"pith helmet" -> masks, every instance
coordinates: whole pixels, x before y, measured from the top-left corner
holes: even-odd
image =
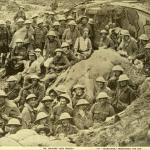
[[[61,46],[61,48],[66,47],[70,46],[69,45],[67,42],[63,42]]]
[[[69,25],[76,26],[77,25],[75,21],[73,20],[72,20],[67,24]]]
[[[39,121],[39,120],[47,118],[49,116],[44,112],[40,112],[39,114],[38,112],[35,122]]]
[[[2,20],[0,20],[0,25],[5,25],[5,22]]]
[[[54,21],[53,26],[60,26],[60,23],[59,22],[55,22]]]
[[[0,97],[7,97],[7,96],[5,92],[6,91],[0,90]]]
[[[41,103],[42,102],[50,101],[50,102],[54,101],[50,96],[46,96],[42,99]]]
[[[15,118],[13,118],[9,120],[7,126],[8,126],[12,125],[21,126],[21,124],[19,120]]]
[[[72,119],[72,118],[69,113],[62,113],[60,116],[59,120],[61,121],[62,120],[68,119]]]
[[[83,105],[89,105],[89,102],[85,99],[81,99],[77,102],[76,106]]]
[[[96,99],[99,100],[97,99],[109,98],[108,94],[105,92],[100,92],[97,97]]]
[[[20,18],[15,22],[19,23],[20,22],[24,22],[24,19]]]
[[[36,98],[36,95],[34,94],[29,94],[26,98],[27,101],[32,98]]]
[[[27,20],[23,23],[26,24],[30,24],[33,23],[29,20]]]
[[[31,75],[30,79],[31,77],[31,79],[35,79],[39,80],[40,79],[37,75],[33,74],[35,75]]]
[[[145,48],[148,49],[150,49],[150,43],[146,44]]]
[[[85,89],[85,86],[80,84],[77,84],[73,86],[73,90],[77,89],[78,88]]]
[[[97,82],[101,82],[106,83],[106,80],[101,76],[97,78],[96,81]]]
[[[112,70],[113,71],[122,71],[123,73],[124,69],[119,65],[117,65],[113,67]]]
[[[123,74],[119,76],[118,82],[124,81],[128,81],[129,79],[127,75],[125,74]]]
[[[13,76],[11,76],[5,81],[10,82],[17,81],[17,78]]]
[[[67,94],[61,94],[59,97],[59,101],[61,97],[62,98],[65,98],[67,103],[70,103],[71,99],[69,95]]]
[[[21,39],[16,39],[16,43],[22,43],[25,42]]]
[[[149,39],[149,37],[145,34],[143,34],[139,36],[140,41],[141,40],[148,41]]]
[[[130,34],[128,30],[121,30],[121,34],[124,35],[130,36]]]
[[[56,37],[56,33],[53,31],[49,31],[47,34],[47,36],[52,36]]]

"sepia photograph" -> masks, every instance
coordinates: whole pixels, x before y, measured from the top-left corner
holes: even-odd
[[[0,0],[0,149],[18,150],[30,148],[34,150],[73,150],[81,149],[86,150],[150,150],[150,0]]]

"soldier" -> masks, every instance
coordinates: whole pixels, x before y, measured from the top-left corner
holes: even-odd
[[[36,129],[36,132],[40,135],[44,136],[48,136],[50,132],[49,128],[43,125],[38,125]]]
[[[25,59],[26,61],[28,54],[26,47],[24,45],[24,41],[21,39],[16,39],[16,43],[15,41],[16,45],[15,43],[15,48],[13,49],[11,53],[12,53],[12,56],[22,56],[24,60]]]
[[[37,26],[37,23],[38,15],[36,14],[35,13],[32,17],[32,26],[34,30]]]
[[[92,31],[91,27],[88,23],[89,19],[87,16],[82,16],[81,18],[80,16],[79,23],[78,27],[81,35],[83,34],[85,28],[87,28],[89,32],[89,37],[92,37]]]
[[[7,88],[5,88],[5,91],[7,95],[7,97],[9,100],[13,100],[17,98],[19,94],[21,88],[19,84],[17,84],[18,79],[17,81],[16,77],[12,76],[11,76],[6,80],[8,84],[7,83]]]
[[[133,56],[137,53],[138,49],[137,42],[133,37],[132,38],[128,30],[122,30],[121,33],[123,37],[123,38],[118,48],[118,50],[121,50],[126,51],[129,56]]]
[[[12,39],[13,32],[11,22],[10,20],[6,20],[5,24],[6,22],[6,28],[8,32],[8,37],[9,37],[8,41],[9,45]]]
[[[61,47],[68,59],[71,64],[72,65],[74,65],[77,61],[78,63],[78,60],[75,56],[70,48],[68,43],[67,42],[63,42],[61,46]]]
[[[17,18],[16,25],[13,30],[13,34],[14,33],[18,30],[22,28],[24,25],[24,20],[21,18],[19,18],[18,20]]]
[[[108,87],[113,91],[115,91],[117,87],[117,82],[118,84],[117,80],[118,81],[120,75],[123,74],[124,70],[120,65],[117,65],[112,68],[112,72],[113,74],[111,78],[110,76],[110,79],[108,81]]]
[[[6,132],[8,132],[7,135],[14,134],[16,134],[18,130],[19,131],[20,130],[22,126],[19,120],[15,118],[11,118],[8,122],[6,126]]]
[[[42,72],[41,71],[40,65],[36,59],[36,56],[34,52],[30,52],[29,55],[29,59],[25,64],[24,71],[21,73],[22,77],[26,77],[24,78],[24,82],[26,85],[31,74],[35,74],[38,75]]]
[[[115,113],[114,109],[110,103],[109,102],[109,98],[111,98],[107,95],[108,94],[104,92],[100,92],[96,99],[98,101],[94,104],[92,105],[94,106],[92,106],[90,111],[93,119],[94,124],[95,123],[101,123],[105,121],[107,117],[110,117],[114,115]]]
[[[55,51],[56,49],[61,47],[60,41],[57,39],[56,38],[57,36],[54,31],[49,31],[47,35],[47,38],[46,39],[44,48],[43,53],[44,58],[47,59],[50,57],[54,57],[55,55]]]
[[[108,32],[105,30],[101,30],[100,35],[101,35],[99,45],[99,47],[107,48],[111,48],[114,49],[115,47],[114,48],[114,43],[110,37],[108,36]]]
[[[23,127],[29,129],[30,129],[34,126],[34,122],[36,118],[36,113],[35,108],[37,100],[36,99],[37,97],[33,94],[29,94],[26,98],[26,102],[22,111],[22,114],[21,114],[23,122]]]
[[[74,18],[72,16],[68,16],[66,19],[67,23],[71,22],[69,21],[74,21]]]
[[[71,20],[68,24],[68,28],[66,29],[65,30],[62,37],[62,42],[67,42],[70,46],[71,50],[72,49],[74,45],[76,40],[80,35],[79,31],[78,31],[76,22],[72,20],[72,22]]]
[[[96,96],[101,92],[105,92],[110,96],[112,96],[113,93],[109,87],[107,87],[107,81],[101,76],[99,76],[96,80],[96,86],[94,92],[95,90],[95,94]]]
[[[47,73],[43,80],[46,84],[46,87],[48,87],[48,86],[47,82],[48,84],[50,80],[51,81],[55,80],[60,73],[65,70],[70,66],[70,63],[66,56],[65,57],[64,53],[62,49],[56,49],[55,51],[56,53],[56,57],[55,55],[51,63],[47,69]]]
[[[75,84],[77,85],[74,85],[71,92],[72,96],[72,103],[74,108],[77,103],[79,99],[85,99],[89,100],[87,94],[86,96],[85,86],[80,84]]]
[[[67,112],[64,113],[63,112],[59,118],[59,121],[60,125],[56,128],[56,132],[55,133],[57,137],[61,138],[62,134],[64,136],[62,138],[66,137],[72,134],[77,134],[78,130],[77,127],[76,127],[71,124],[71,120],[72,118],[69,113],[65,113]]]
[[[52,14],[49,14],[54,12],[49,12],[47,11],[43,14],[45,15],[44,22],[45,26],[47,29],[49,31],[52,25],[52,21],[50,16],[52,16]]]
[[[37,62],[41,65],[39,66],[43,65],[44,61],[44,58],[41,53],[41,49],[37,48],[36,50],[35,48],[35,52],[37,59],[36,58]],[[41,71],[42,73],[42,70]]]
[[[4,91],[0,90],[0,119],[2,123],[2,128],[5,126],[10,119],[10,118],[14,117],[18,117],[20,114],[20,112],[16,105],[16,104],[11,101],[8,100],[7,97],[6,93]]]
[[[142,52],[145,51],[145,47],[147,43],[148,45],[149,39],[149,37],[145,34],[141,34],[143,35],[140,35],[138,39],[139,39],[138,44],[138,54],[144,53]]]
[[[51,127],[52,129],[52,126],[50,126],[49,121],[49,115],[44,112],[39,112],[37,115],[35,122],[35,126],[32,127],[34,128],[32,129],[37,130],[38,126],[41,125],[45,126],[45,127],[49,128],[49,131]]]
[[[134,90],[129,86],[129,79],[127,75],[126,74],[122,74],[121,76],[120,74],[118,81],[118,85],[114,98],[113,105],[116,113],[118,113],[122,111],[136,99],[136,94]]]
[[[54,31],[56,35],[59,40],[61,39],[60,27],[60,23],[57,21],[56,20],[53,24],[53,27],[50,29]]]
[[[2,66],[5,64],[5,61],[7,57],[7,55],[9,51],[9,45],[8,47],[9,43],[9,38],[10,40],[9,35],[7,28],[5,26],[5,22],[2,20],[0,20],[0,59]]]
[[[36,99],[36,105],[38,105],[40,103],[44,96],[45,92],[45,87],[39,83],[40,79],[37,75],[31,75],[30,78],[31,80],[31,84],[23,88],[21,95],[21,97],[20,104],[23,105],[25,101],[25,99],[27,96],[27,95],[31,94],[35,94],[37,98]]]
[[[58,104],[60,105],[55,106],[53,112],[54,112],[54,116],[55,122],[58,120],[61,114],[62,113],[66,112],[70,114],[72,117],[73,113],[73,110],[69,107],[66,105],[69,104],[71,101],[70,96],[67,94],[63,94],[59,96],[59,99],[58,99],[60,103]]]
[[[45,42],[47,32],[48,32],[47,28],[43,26],[43,21],[42,20],[38,20],[37,25],[37,26],[34,31],[34,46],[35,48],[39,48],[43,50]]]
[[[77,102],[76,107],[74,118],[74,122],[76,126],[77,128],[78,126],[78,129],[82,130],[87,129],[92,126],[92,121],[89,111],[89,103],[88,101],[84,99],[81,99]]]
[[[24,39],[24,42],[27,50],[32,50],[33,49],[34,39],[34,30],[31,25],[33,23],[29,20],[26,20],[24,23],[25,27],[25,31],[26,31]]]
[[[21,19],[26,20],[26,16],[24,11],[24,7],[23,6],[19,6],[19,10],[18,11],[14,17],[14,21],[16,22],[19,18],[23,18]]]
[[[82,34],[83,35],[76,39],[76,41],[74,47],[74,53],[76,57],[80,60],[89,58],[90,54],[91,56],[92,50],[92,44],[90,39],[89,38],[89,30],[86,28],[84,28]]]
[[[144,71],[149,77],[150,71],[150,43],[148,43],[147,45],[146,43],[145,50],[136,56],[135,59],[141,59],[143,61],[144,67]]]
[[[60,31],[59,29],[60,33],[60,39],[62,39],[62,36],[66,28],[66,20],[65,16],[61,16],[59,19],[60,27]]]

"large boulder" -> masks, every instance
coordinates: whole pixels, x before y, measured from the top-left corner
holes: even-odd
[[[58,77],[56,81],[47,91],[47,94],[50,88],[56,87],[59,85],[64,85],[68,91],[69,92],[72,87],[73,86],[78,83],[82,84],[86,86],[87,93],[89,97],[91,100],[92,101],[94,97],[94,93],[95,79],[99,76],[103,76],[107,79],[110,75],[112,67],[119,64],[122,65],[125,70],[125,74],[126,72],[132,80],[138,84],[138,82],[142,82],[144,78],[144,76],[143,76],[137,72],[136,71],[135,69],[129,62],[126,58],[122,57],[115,51],[111,49],[104,49],[100,48],[102,49],[100,50],[95,51],[89,59],[83,60],[73,66],[69,68]]]

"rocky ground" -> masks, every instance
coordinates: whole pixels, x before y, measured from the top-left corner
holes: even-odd
[[[105,50],[100,51],[95,51],[91,58],[82,61],[74,66],[70,68],[65,72],[58,79],[52,86],[56,86],[62,84],[66,85],[68,90],[72,87],[71,86],[79,82],[81,82],[87,86],[87,91],[90,98],[93,99],[94,80],[97,76],[102,75],[106,77],[108,76],[111,69],[115,64],[121,64],[131,79],[138,85],[140,85],[141,93],[139,98],[134,102],[123,112],[116,116],[107,119],[103,124],[99,124],[89,130],[82,131],[76,136],[71,137],[71,140],[79,146],[150,146],[150,133],[148,132],[150,129],[150,85],[150,81],[148,78],[144,83],[145,76],[136,70],[135,67],[130,64],[125,58],[121,58],[117,53],[111,50],[107,51]],[[23,1],[19,0],[15,2],[13,1],[8,1],[0,0],[0,19],[12,19],[17,9],[18,4],[24,5],[28,16],[30,16],[37,11],[40,15],[44,11],[50,7],[45,6],[45,0],[33,0],[29,2],[29,0],[25,0]],[[60,6],[64,3],[72,7],[72,5],[76,4],[82,1],[76,0],[74,4],[68,0],[63,0],[65,1],[61,1]]]

